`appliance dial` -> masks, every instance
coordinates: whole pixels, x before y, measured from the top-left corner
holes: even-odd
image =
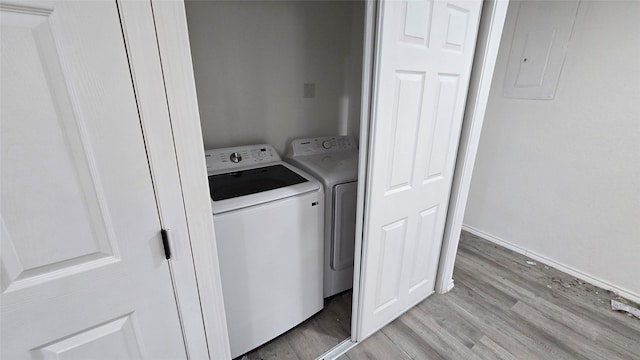
[[[242,156],[237,152],[235,152],[231,154],[229,158],[233,163],[237,163],[241,161],[242,160]]]
[[[324,149],[330,149],[332,146],[331,142],[329,141],[323,141],[322,145]]]

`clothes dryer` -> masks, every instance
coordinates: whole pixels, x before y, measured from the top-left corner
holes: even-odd
[[[324,298],[328,297],[352,288],[353,280],[353,267],[357,197],[358,149],[355,140],[349,136],[332,136],[326,137],[296,139],[291,142],[285,161],[290,163],[306,171],[317,178],[323,183],[325,191],[325,209],[324,224],[325,228],[324,253]]]

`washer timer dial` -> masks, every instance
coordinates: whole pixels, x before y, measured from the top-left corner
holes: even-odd
[[[238,152],[234,152],[230,155],[230,159],[233,163],[237,163],[241,161],[242,160],[242,156]]]

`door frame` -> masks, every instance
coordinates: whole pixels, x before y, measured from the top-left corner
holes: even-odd
[[[229,359],[230,355],[217,255],[204,158],[204,151],[184,2],[180,0],[165,1],[151,0],[165,89],[176,163],[178,170],[190,242],[182,241],[180,245],[185,254],[193,254],[193,268],[197,281],[197,293],[200,297],[201,313],[210,358]],[[440,294],[447,292],[453,288],[452,274],[483,121],[503,27],[509,0],[485,0],[482,11],[465,112],[438,270],[436,277],[436,292]],[[372,145],[368,142],[374,62],[377,0],[366,0],[363,69],[363,89],[361,118],[360,159],[359,177],[367,172],[369,149]],[[354,272],[352,333],[350,338],[325,354],[324,358],[334,358],[341,355],[356,344],[359,332],[358,299],[365,275],[358,270]],[[365,181],[359,181],[354,268],[360,269],[363,249],[364,203],[367,195]],[[175,292],[182,297],[189,296],[189,292],[177,288]]]
[[[481,14],[473,63],[461,133],[444,233],[440,259],[436,279],[436,293],[443,294],[451,290],[454,286],[453,275],[454,265],[461,233],[472,176],[482,128],[500,43],[505,22],[508,5],[510,0],[484,0]]]
[[[181,1],[151,3],[150,1],[127,0],[116,0],[120,17],[139,114],[161,226],[170,232],[171,259],[168,260],[187,356],[192,359],[230,359],[230,353],[211,215],[203,147],[188,139],[201,139],[199,119],[192,73],[188,37],[177,25],[169,29],[156,26],[154,18],[161,17],[171,19],[160,23],[172,25],[172,12],[185,14]],[[171,47],[176,44],[186,46],[186,50],[179,46],[167,56],[175,54],[176,66],[165,69],[159,55],[161,48]],[[179,71],[186,71],[190,76],[185,76]],[[185,56],[189,63],[181,62]],[[191,108],[195,108],[195,113],[190,113]]]

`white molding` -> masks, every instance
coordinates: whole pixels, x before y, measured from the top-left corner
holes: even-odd
[[[231,358],[224,306],[210,199],[201,129],[184,2],[180,0],[152,0],[151,5],[153,12],[164,79],[176,157],[178,166],[190,241],[191,250],[198,287],[204,326],[210,359],[227,359]]]
[[[367,0],[365,6],[365,19],[363,43],[362,83],[361,100],[359,163],[358,179],[366,179],[369,154],[369,125],[371,106],[374,61],[376,17],[378,2],[374,0]],[[366,189],[370,185],[365,181],[358,181],[356,227],[354,258],[354,272],[352,298],[351,341],[356,342],[360,333],[360,314],[359,309],[361,289],[363,282],[363,276],[361,276],[362,266],[363,243],[365,234],[364,227]]]
[[[451,291],[453,271],[472,175],[489,94],[509,0],[485,1],[483,6],[476,45],[476,52],[474,58],[459,146],[449,204],[441,253],[436,280],[436,293],[441,294]]]
[[[53,8],[34,6],[16,2],[4,2],[0,4],[0,11],[11,12],[31,15],[42,16],[49,16],[53,12]]]
[[[172,244],[172,259],[168,261],[187,353],[188,358],[201,359],[209,357],[203,322],[198,286],[196,279],[182,194],[180,175],[177,162],[169,113],[166,99],[153,16],[150,2],[131,0],[118,0],[118,5],[130,67],[152,179],[161,226],[165,229],[170,229],[174,240]]]
[[[446,288],[446,292],[452,291],[451,290],[454,288],[455,284],[454,286],[454,281],[452,278],[447,285]]]
[[[462,229],[472,234],[520,254],[561,271],[586,282],[604,289],[609,290],[633,302],[640,303],[640,294],[636,294],[628,291],[606,281],[588,274],[582,271],[554,260],[548,257],[520,246],[512,243],[506,240],[473,227],[467,225],[463,225]]]

